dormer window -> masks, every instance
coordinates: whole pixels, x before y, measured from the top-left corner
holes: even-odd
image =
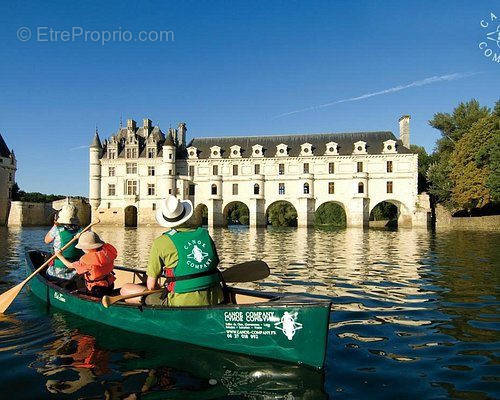
[[[338,155],[338,144],[335,142],[328,142],[330,143],[326,143],[326,148],[325,155]]]
[[[233,158],[240,158],[241,156],[241,147],[237,145],[234,145],[230,147],[230,157]]]
[[[210,147],[210,158],[221,158],[221,148],[218,146],[214,146]]]
[[[276,146],[277,148],[276,156],[279,157],[283,157],[288,156],[288,146],[285,144],[280,144]]]
[[[394,140],[388,140],[383,142],[384,145],[383,149],[383,153],[387,153],[391,154],[397,153],[396,145],[396,141]]]
[[[257,144],[253,146],[252,147],[252,157],[263,157],[263,146]]]
[[[312,148],[312,144],[308,143],[306,143],[301,145],[301,151],[300,156],[312,156],[313,154]]]
[[[151,147],[147,149],[147,158],[155,158],[156,156],[156,148]]]
[[[126,158],[138,158],[138,148],[136,147],[128,147],[125,152],[126,154]]]
[[[108,158],[111,159],[115,159],[116,157],[116,149],[108,149]]]
[[[359,141],[354,143],[354,149],[353,154],[367,154],[366,149],[366,142],[362,141]]]
[[[197,159],[198,157],[198,151],[196,147],[192,146],[191,146],[187,148],[188,158],[191,159]]]

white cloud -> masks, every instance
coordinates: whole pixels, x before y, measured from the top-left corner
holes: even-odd
[[[70,148],[69,151],[74,151],[90,147],[87,145],[80,145],[82,146],[78,146]]]
[[[473,76],[482,73],[480,72],[470,72],[468,73],[455,73],[439,76],[435,76],[412,82],[408,84],[396,86],[376,92],[368,93],[358,96],[339,100],[319,105],[313,106],[293,111],[280,114],[273,118],[277,118],[291,115],[303,112],[317,110],[338,104],[348,102],[352,102],[366,99],[372,97],[392,93],[411,88],[428,85],[439,82],[461,79]]]

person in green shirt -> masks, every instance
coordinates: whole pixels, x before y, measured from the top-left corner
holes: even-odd
[[[169,196],[158,208],[156,215],[157,222],[162,226],[170,229],[162,235],[154,240],[150,253],[147,269],[147,285],[127,284],[122,287],[121,294],[126,295],[159,288],[159,277],[166,276],[165,292],[148,295],[144,300],[147,305],[154,305],[175,307],[182,306],[201,306],[216,305],[224,302],[224,297],[218,269],[219,259],[215,245],[207,230],[200,227],[196,229],[174,229],[187,221],[193,214],[193,204],[188,200],[181,201],[174,196]],[[141,301],[140,296],[126,301],[137,303]]]

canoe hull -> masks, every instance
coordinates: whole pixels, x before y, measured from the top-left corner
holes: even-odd
[[[51,306],[80,316],[88,319],[136,333],[189,343],[206,347],[250,355],[303,364],[318,368],[323,366],[325,356],[330,306],[330,302],[284,302],[276,301],[245,305],[228,305],[209,307],[166,308],[142,307],[118,304],[105,309],[99,301],[76,296],[48,282],[41,276],[37,276],[29,282],[29,290],[37,297]],[[29,256],[26,256],[28,273],[32,271],[34,267]]]

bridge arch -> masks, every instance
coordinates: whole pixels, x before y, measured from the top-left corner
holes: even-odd
[[[388,198],[390,199],[384,199],[377,202],[370,202],[369,217],[370,225],[378,227],[390,227],[392,228],[404,226],[411,226],[412,219],[409,207],[399,200]]]
[[[346,227],[347,223],[347,212],[346,208],[343,203],[339,201],[329,200],[330,201],[325,201],[316,205],[314,220],[315,226],[331,226]]]
[[[202,203],[198,203],[194,208],[192,219],[193,225],[198,226],[208,225],[208,207],[206,204]]]
[[[297,226],[298,222],[298,216],[297,209],[294,204],[289,201],[285,200],[278,200],[269,204],[266,209],[266,221],[268,225],[279,226]]]
[[[224,226],[233,225],[249,225],[250,217],[250,208],[245,202],[241,201],[231,201],[224,206],[223,211],[223,220]]]

